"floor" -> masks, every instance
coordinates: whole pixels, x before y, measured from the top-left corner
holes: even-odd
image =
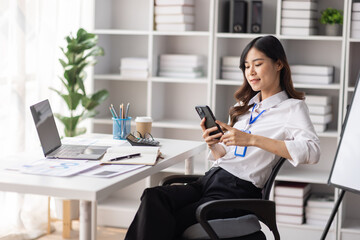
[[[117,228],[103,227],[98,227],[97,232],[97,239],[102,240],[123,240],[125,236],[126,232],[126,229]],[[55,231],[52,232],[52,234],[46,235],[39,238],[37,239],[40,240],[62,240],[62,221],[58,221],[53,223],[54,228],[55,226]],[[79,222],[77,221],[73,221],[72,226],[73,229],[71,233],[71,238],[66,239],[68,240],[75,240],[79,239]]]

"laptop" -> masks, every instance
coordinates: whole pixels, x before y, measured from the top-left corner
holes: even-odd
[[[97,160],[101,158],[105,153],[108,147],[104,146],[84,145],[63,145],[61,142],[60,137],[58,132],[53,114],[48,100],[45,100],[29,107],[31,111],[44,154],[46,158],[78,159],[83,160]]]

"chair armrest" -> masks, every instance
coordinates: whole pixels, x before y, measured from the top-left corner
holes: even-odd
[[[210,210],[218,209],[222,210],[226,208],[241,210],[244,210],[257,216],[263,223],[267,225],[272,232],[275,238],[275,240],[279,240],[280,238],[276,223],[275,204],[273,201],[258,199],[228,199],[224,200],[216,200],[208,202],[203,204],[198,207],[196,213],[196,217],[198,221],[211,238],[215,240],[219,239],[217,235],[208,222],[207,215]]]
[[[204,175],[173,175],[166,177],[161,180],[159,184],[161,186],[170,185],[176,183],[189,183],[195,181],[199,178],[203,176]]]

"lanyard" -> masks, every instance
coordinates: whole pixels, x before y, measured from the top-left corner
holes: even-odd
[[[253,116],[254,115],[252,115],[254,111],[257,104],[255,103],[252,109],[248,125],[246,126],[245,130],[249,130],[248,129],[252,123],[253,124],[266,110],[261,111],[254,119]]]

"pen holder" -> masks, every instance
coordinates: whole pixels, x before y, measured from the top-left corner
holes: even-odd
[[[112,118],[113,122],[113,139],[121,140],[125,140],[127,135],[131,132],[131,117],[129,117],[124,119],[118,118]]]

